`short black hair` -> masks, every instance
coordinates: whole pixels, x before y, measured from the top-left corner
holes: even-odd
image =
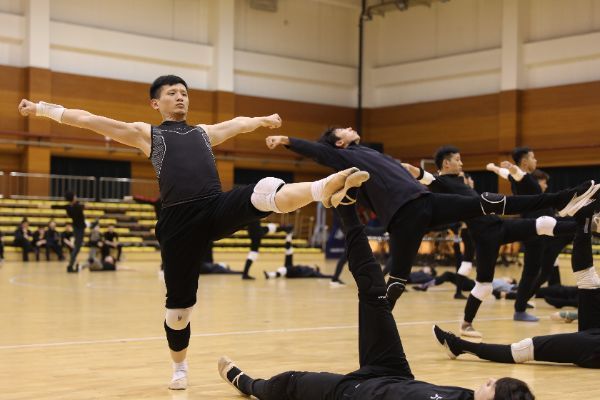
[[[550,178],[548,174],[542,170],[538,169],[536,169],[532,174],[533,177],[537,180],[544,180],[548,181]]]
[[[74,198],[75,195],[74,192],[70,191],[67,191],[64,196],[65,200],[69,202],[72,202]]]
[[[521,160],[530,152],[532,151],[531,148],[527,147],[516,147],[512,152],[512,157],[514,161],[517,165],[520,164]]]
[[[447,146],[443,146],[439,148],[436,152],[434,156],[435,163],[438,170],[441,170],[443,163],[444,160],[449,158],[454,154],[460,153],[460,150],[456,147],[448,145]]]
[[[335,132],[337,129],[341,129],[340,127],[336,126],[330,126],[324,131],[318,141],[320,143],[329,145],[333,147],[337,147],[336,143],[339,139],[336,134]]]
[[[178,84],[183,84],[187,90],[188,88],[187,84],[181,77],[173,75],[164,75],[156,78],[150,87],[149,91],[150,99],[157,99],[160,97],[162,86],[170,86]]]
[[[495,391],[494,400],[535,400],[535,397],[526,383],[518,379],[506,377],[498,379],[495,384]]]

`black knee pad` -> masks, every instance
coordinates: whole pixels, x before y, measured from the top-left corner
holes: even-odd
[[[506,196],[497,193],[483,192],[480,197],[480,203],[484,215],[498,214],[496,215],[504,215],[506,204]]]
[[[184,350],[189,346],[189,343],[191,332],[190,326],[189,322],[184,329],[180,330],[175,330],[169,327],[165,321],[164,326],[165,330],[169,347],[172,351],[178,352]]]

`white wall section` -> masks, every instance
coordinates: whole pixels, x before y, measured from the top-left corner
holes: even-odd
[[[87,1],[65,0],[0,0],[0,64],[20,67],[33,66],[69,73],[143,82],[149,82],[161,73],[181,74],[193,88],[230,91],[240,94],[346,106],[357,106],[358,24],[361,0],[278,0],[276,13],[251,9],[248,0],[120,0]],[[504,90],[534,88],[600,80],[600,0],[450,0],[388,13],[366,22],[364,84],[364,106],[377,107],[494,93]]]

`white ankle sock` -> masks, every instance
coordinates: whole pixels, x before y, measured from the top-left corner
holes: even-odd
[[[322,201],[323,199],[323,193],[325,185],[332,179],[335,174],[334,174],[327,177],[317,181],[312,182],[311,187],[311,194],[314,202]]]
[[[274,223],[268,223],[267,226],[269,235],[275,233],[277,229],[277,225]]]
[[[281,267],[277,269],[277,273],[281,274],[279,275],[285,277],[287,273],[287,269],[285,267]]]
[[[176,380],[187,376],[188,367],[187,362],[188,361],[182,361],[184,362],[177,363],[173,363],[173,380]]]
[[[576,278],[577,284],[578,289],[596,289],[600,288],[600,278],[598,275],[594,266],[589,268],[581,271],[573,272]]]
[[[464,261],[462,261],[457,273],[463,276],[469,276],[470,273],[472,269],[472,262]]]
[[[555,218],[547,216],[543,216],[536,219],[536,231],[538,235],[554,236],[554,229],[557,222]]]

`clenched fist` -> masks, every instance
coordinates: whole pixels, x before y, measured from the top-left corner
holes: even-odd
[[[34,103],[26,99],[22,99],[18,107],[19,113],[23,116],[37,115],[36,114],[36,103]]]
[[[289,144],[289,140],[287,136],[270,136],[266,138],[266,144],[269,149],[275,149],[277,146],[282,145],[287,145]]]
[[[268,128],[273,129],[281,127],[282,121],[279,115],[277,114],[272,114],[272,115],[265,117],[263,117],[262,126]]]

